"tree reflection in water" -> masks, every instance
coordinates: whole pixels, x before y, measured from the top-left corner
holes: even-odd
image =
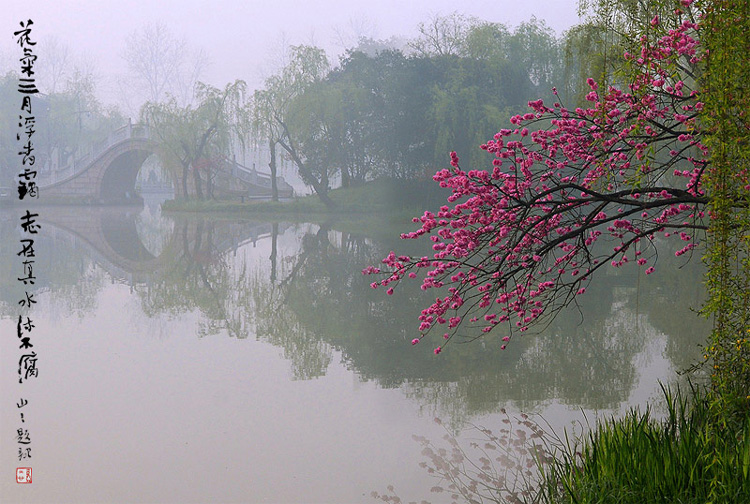
[[[635,268],[623,268],[591,284],[579,312],[569,309],[539,334],[516,339],[504,351],[500,350],[500,334],[470,343],[453,345],[438,357],[419,345],[411,346],[417,316],[427,294],[406,284],[391,297],[371,289],[361,270],[400,245],[378,237],[377,229],[351,232],[357,227],[343,220],[310,224],[181,217],[162,229],[171,229],[172,237],[161,241],[161,254],[146,261],[123,261],[119,266],[107,265],[110,252],[96,250],[86,238],[61,228],[40,240],[40,259],[55,263],[41,266],[47,274],[41,288],[83,315],[93,309],[102,286],[109,281],[129,282],[144,314],[152,318],[200,312],[199,337],[224,334],[240,339],[253,337],[278,347],[290,363],[292,379],[305,380],[324,376],[336,357],[357,374],[359,380],[371,380],[386,388],[398,388],[421,404],[425,411],[448,418],[455,426],[477,415],[495,412],[512,402],[529,412],[555,400],[574,407],[610,409],[627,402],[638,383],[648,348],[661,345],[674,370],[682,370],[695,360],[706,329],[691,312],[678,306],[699,307],[700,267],[663,267],[658,283],[639,275]],[[13,286],[12,239],[2,243],[3,284]],[[11,312],[19,294],[4,288],[1,301],[4,314]],[[13,224],[2,222],[4,236],[13,236]]]

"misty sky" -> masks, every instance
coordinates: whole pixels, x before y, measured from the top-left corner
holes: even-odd
[[[326,49],[333,62],[337,62],[343,43],[351,43],[357,34],[383,40],[395,35],[415,37],[417,24],[436,14],[448,14],[455,11],[512,27],[534,15],[542,19],[559,34],[577,22],[577,0],[464,0],[380,0],[367,1],[319,0],[304,2],[288,0],[239,1],[157,0],[0,0],[3,5],[0,27],[0,67],[16,66],[14,59],[19,51],[12,40],[19,21],[30,18],[34,21],[36,39],[41,44],[51,36],[68,47],[73,56],[93,61],[98,85],[106,101],[116,102],[118,94],[114,82],[128,70],[121,56],[129,34],[149,23],[162,22],[176,37],[188,40],[186,51],[205,50],[210,64],[201,79],[219,87],[238,78],[245,79],[251,87],[259,86],[265,73],[272,69],[273,54],[284,40],[290,44],[312,43]]]

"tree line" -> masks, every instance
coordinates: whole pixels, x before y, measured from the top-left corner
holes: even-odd
[[[559,39],[543,22],[533,18],[512,30],[504,25],[453,14],[419,24],[420,36],[401,49],[370,39],[361,39],[357,46],[347,51],[336,67],[331,66],[323,50],[308,46],[292,46],[288,63],[265,81],[263,88],[255,92],[252,98],[252,122],[255,141],[265,141],[271,154],[270,168],[274,173],[278,150],[291,160],[304,180],[326,204],[333,205],[327,195],[334,179],[343,187],[362,184],[375,178],[426,179],[449,162],[448,153],[453,150],[463,151],[472,165],[481,167],[485,155],[478,147],[513,115],[526,106],[529,96],[551,96],[552,82],[570,81],[571,67],[584,65],[575,58],[584,53],[572,49],[598,40],[581,38],[575,30]],[[572,101],[578,99],[575,86],[562,85]]]
[[[468,162],[480,167],[484,155],[477,147],[526,104],[529,96],[549,97],[554,82],[573,101],[583,96],[574,75],[593,66],[588,50],[603,43],[595,28],[573,28],[560,38],[542,21],[533,18],[514,28],[453,13],[446,16],[436,16],[418,26],[419,36],[405,44],[362,38],[333,65],[322,48],[303,45],[288,47],[288,62],[265,80],[261,88],[250,92],[242,80],[219,88],[197,81],[206,58],[200,53],[189,62],[187,57],[176,58],[175,48],[182,46],[163,26],[148,26],[130,36],[122,55],[128,64],[134,89],[142,89],[146,103],[140,107],[138,120],[150,123],[160,145],[160,159],[181,183],[184,195],[209,199],[216,166],[208,160],[260,148],[268,152],[270,172],[275,176],[281,159],[292,163],[302,180],[327,204],[333,205],[327,193],[334,187],[358,185],[377,178],[425,179],[447,163],[450,150],[464,152]],[[126,122],[125,115],[113,107],[106,107],[96,98],[96,82],[89,64],[69,69],[67,54],[56,41],[47,59],[54,68],[48,94],[42,97],[45,148],[39,150],[49,165],[63,164],[87,144]],[[13,72],[8,72],[0,87],[3,96],[13,94]],[[14,154],[9,135],[3,135],[2,156],[11,160]],[[3,185],[11,185],[13,170],[3,163]],[[172,58],[179,66],[162,60]]]

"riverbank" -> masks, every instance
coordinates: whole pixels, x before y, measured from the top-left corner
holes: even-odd
[[[378,179],[359,186],[331,190],[328,194],[335,206],[328,208],[317,195],[303,196],[284,201],[179,200],[167,201],[161,206],[164,212],[173,212],[240,213],[266,215],[306,215],[359,214],[398,214],[421,215],[425,209],[435,210],[444,204],[449,193],[439,187],[433,180],[412,180]]]

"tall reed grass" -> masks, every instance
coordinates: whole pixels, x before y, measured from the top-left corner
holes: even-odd
[[[649,408],[642,412],[633,410],[623,418],[600,422],[584,441],[560,443],[553,462],[540,467],[545,476],[541,502],[559,504],[619,503],[623,504],[666,503],[711,503],[750,504],[750,411],[746,400],[730,402],[716,400],[708,393],[692,387],[689,395],[662,387],[668,413],[666,419],[654,420]]]

